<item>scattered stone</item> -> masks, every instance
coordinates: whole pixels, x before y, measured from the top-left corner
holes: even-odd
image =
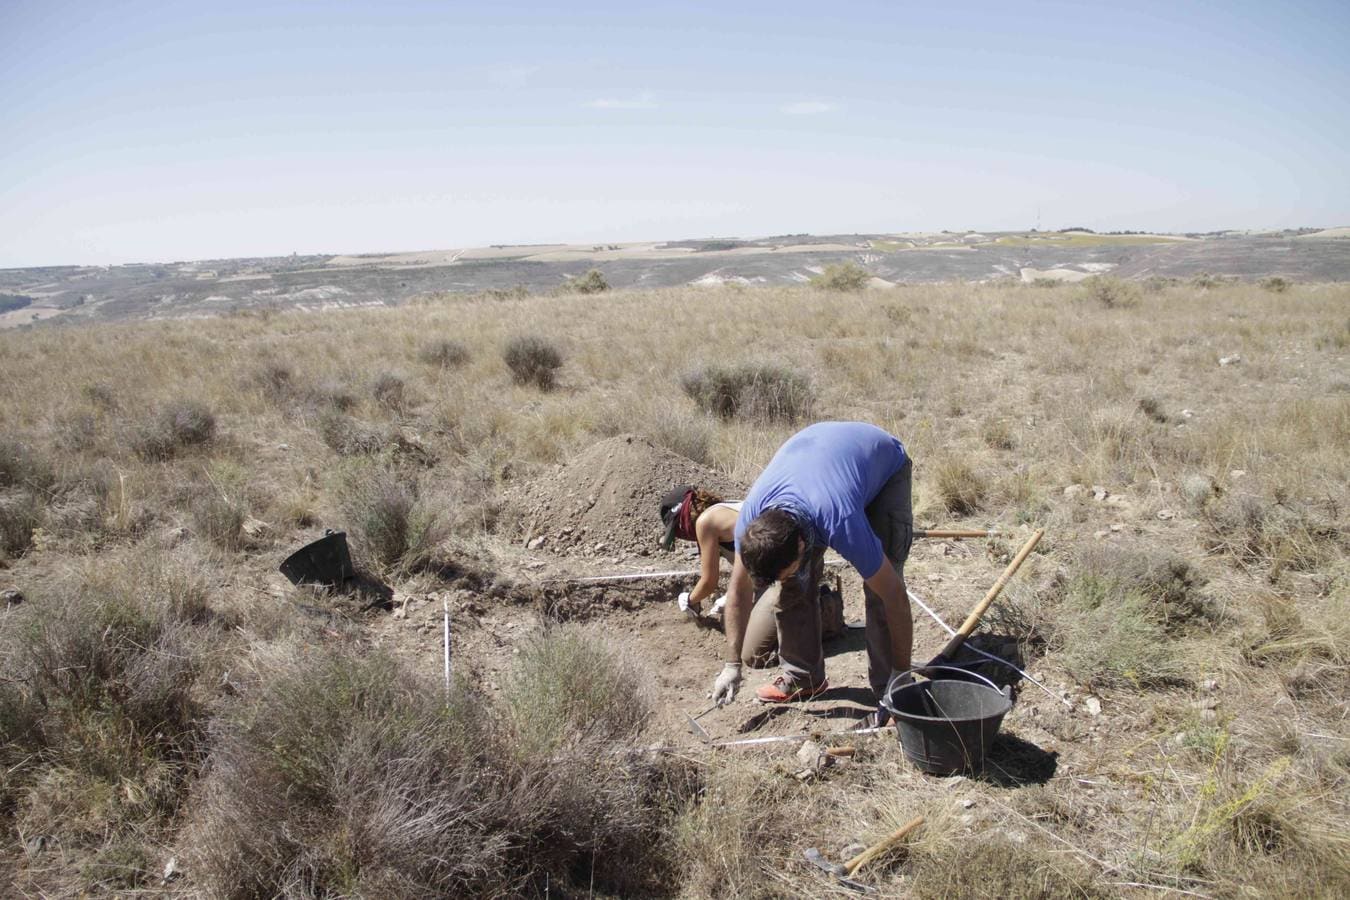
[[[1100,715],[1102,711],[1102,706],[1101,702],[1098,698],[1089,696],[1084,701],[1084,707],[1088,714],[1095,717]]]
[[[1173,743],[1178,746],[1183,746],[1187,736],[1185,731],[1179,732],[1173,736]]]
[[[163,870],[162,875],[162,884],[167,884],[175,878],[179,873],[177,866],[176,857],[170,857]]]
[[[1171,520],[1175,518],[1176,514],[1173,510],[1167,509],[1158,510],[1157,517],[1159,519],[1165,521]]]
[[[1242,359],[1240,355],[1236,355],[1220,357],[1218,361],[1221,367],[1225,367],[1241,363]]]
[[[603,552],[607,549],[607,545],[603,542],[597,542],[594,547],[594,552],[598,554]]]
[[[1247,474],[1245,470],[1238,469],[1230,470],[1230,476],[1233,480],[1237,480],[1243,478]]]
[[[931,573],[926,577],[930,583],[940,583],[943,579],[941,575],[936,573]]]
[[[1123,531],[1125,527],[1123,523],[1113,523],[1109,526],[1110,532],[1119,532]]]
[[[527,544],[527,549],[532,550],[537,550],[543,548],[547,541],[547,536],[541,535],[530,540]]]
[[[975,800],[968,798],[961,800],[960,804],[963,809],[972,809],[975,805]]]
[[[1204,679],[1199,685],[1199,690],[1206,692],[1214,692],[1218,687],[1218,682],[1214,679]]]
[[[812,740],[807,740],[799,748],[796,755],[797,759],[805,768],[813,773],[819,772],[826,763],[827,756],[823,747],[818,743]]]
[[[23,594],[17,589],[6,589],[0,592],[0,600],[3,600],[4,604],[7,609],[20,604],[24,602],[25,598]]]
[[[960,816],[960,822],[963,826],[970,827],[975,823],[976,819],[975,815],[970,813]]]
[[[1196,414],[1192,410],[1188,409],[1183,409],[1181,412],[1181,416],[1186,419],[1192,419]]]
[[[1110,494],[1110,493],[1105,487],[1098,485],[1094,485],[1092,489],[1094,499],[1098,501],[1105,501]]]
[[[1099,539],[1104,539],[1110,535],[1110,530],[1100,530],[1093,533],[1095,537]]]
[[[241,529],[249,538],[256,538],[266,532],[269,528],[268,524],[256,518],[249,517],[242,524]]]
[[[277,450],[282,451],[290,451],[290,445],[286,443],[279,443],[276,448]]]

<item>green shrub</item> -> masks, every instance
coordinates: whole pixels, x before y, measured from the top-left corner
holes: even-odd
[[[596,294],[609,290],[610,286],[598,269],[592,268],[583,275],[568,280],[564,285],[564,289],[569,292],[587,295]]]
[[[808,417],[815,403],[814,389],[807,377],[784,367],[765,364],[745,364],[733,367],[711,366],[687,375],[682,380],[683,391],[704,411],[724,419],[743,418],[768,422],[792,422]]]
[[[543,895],[546,885],[560,896],[646,896],[666,892],[675,861],[666,834],[673,810],[688,799],[693,789],[677,764],[613,752],[600,733],[620,734],[624,728],[590,728],[563,691],[574,688],[599,699],[597,682],[617,674],[602,661],[587,673],[585,657],[559,682],[540,681],[529,704],[545,721],[528,726],[534,736],[553,722],[581,740],[545,741],[558,751],[541,755],[520,752],[513,723],[497,702],[476,692],[471,679],[458,680],[450,690],[420,681],[397,657],[333,649],[272,662],[254,694],[227,713],[218,730],[199,810],[186,835],[192,870],[211,896],[276,896],[303,884],[306,896],[426,897]],[[632,684],[607,688],[615,702],[631,697]],[[616,713],[587,705],[604,722]]]
[[[555,385],[556,372],[563,364],[562,352],[551,342],[538,336],[518,336],[509,341],[503,351],[503,358],[517,384],[534,386],[545,391],[552,390]]]
[[[436,546],[447,534],[441,513],[421,497],[417,480],[379,466],[367,466],[349,471],[343,481],[340,506],[358,547],[381,568],[412,570],[428,563]]]
[[[1260,280],[1258,283],[1261,288],[1273,293],[1284,293],[1292,286],[1290,281],[1280,276],[1270,276]]]
[[[639,690],[645,679],[643,670],[591,631],[579,626],[561,626],[545,631],[522,646],[512,676],[503,696],[516,752],[542,759],[581,739],[604,742],[633,740],[651,718],[650,699]]]
[[[199,651],[209,614],[206,584],[197,566],[173,561],[156,549],[141,548],[108,556],[63,579],[37,586],[28,601],[12,612],[0,637],[0,663],[7,683],[0,693],[0,762],[8,776],[0,781],[0,815],[12,811],[22,832],[55,836],[67,851],[82,846],[100,847],[125,837],[143,837],[144,828],[173,818],[186,796],[186,785],[198,767],[205,737],[206,714],[195,686],[210,656]]]
[[[839,264],[833,264],[825,266],[822,273],[811,278],[810,283],[814,288],[837,292],[858,292],[866,287],[871,277],[870,272],[852,260]]]
[[[1132,306],[1138,302],[1139,289],[1134,285],[1115,277],[1098,275],[1085,279],[1080,285],[1083,298],[1109,309]]]
[[[56,477],[53,469],[30,445],[6,438],[0,438],[0,490],[8,487],[44,490],[55,485]]]

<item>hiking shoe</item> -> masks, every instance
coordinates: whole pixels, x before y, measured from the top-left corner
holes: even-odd
[[[828,681],[824,680],[818,685],[814,686],[806,685],[796,685],[783,674],[779,674],[773,681],[758,688],[755,694],[758,700],[765,703],[785,703],[812,699],[828,689]]]

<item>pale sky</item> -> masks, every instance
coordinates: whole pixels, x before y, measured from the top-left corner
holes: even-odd
[[[1350,225],[1350,2],[1325,2],[907,2],[529,3],[501,2],[85,2],[0,0],[0,267],[446,248],[504,243],[599,242],[777,234],[962,229],[1089,228],[1179,230]]]

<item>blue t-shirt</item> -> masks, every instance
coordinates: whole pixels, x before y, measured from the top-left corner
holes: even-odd
[[[865,509],[891,477],[901,469],[908,458],[901,441],[880,428],[858,422],[822,422],[807,427],[785,442],[753,485],[745,499],[734,530],[738,553],[747,525],[769,508],[784,508],[808,526],[813,543],[828,545],[855,567],[865,580],[876,574],[885,558],[881,543],[868,522]]]

